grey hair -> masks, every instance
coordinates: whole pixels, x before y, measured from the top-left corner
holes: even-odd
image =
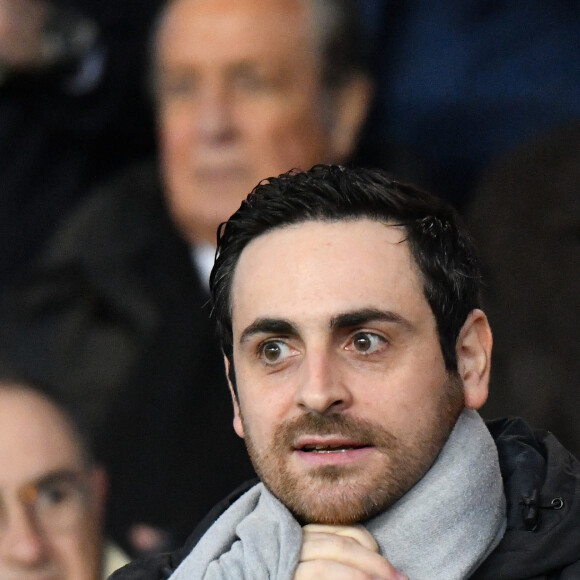
[[[361,10],[359,0],[302,0],[311,6],[315,47],[321,54],[323,66],[322,70],[324,86],[331,89],[347,84],[353,76],[368,73],[368,52],[370,47],[366,45],[364,32],[360,14]]]

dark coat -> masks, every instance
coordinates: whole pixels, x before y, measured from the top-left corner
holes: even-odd
[[[121,4],[115,0],[55,0],[55,4],[68,4],[93,21],[98,28],[97,53],[103,55],[102,73],[81,92],[71,90],[69,86],[73,71],[60,68],[10,75],[0,81],[0,289],[6,288],[12,277],[26,269],[62,219],[92,188],[110,178],[123,167],[155,151],[154,116],[144,81],[148,67],[148,38],[154,17],[164,0],[128,0]]]
[[[472,577],[476,580],[577,580],[580,576],[580,463],[548,432],[531,430],[521,419],[504,419],[487,423],[497,445],[507,501],[508,517],[507,530],[500,544]],[[236,491],[223,501],[200,523],[183,548],[173,553],[131,563],[111,576],[111,580],[166,580],[222,512],[253,484],[255,479]]]
[[[551,430],[576,456],[580,457],[580,430],[578,426],[578,413],[580,409],[580,299],[580,119],[521,146],[489,170],[482,180],[466,213],[467,224],[477,243],[485,268],[483,292],[483,307],[490,321],[494,336],[492,374],[490,395],[481,415],[490,418],[518,414],[533,425]]]
[[[178,236],[165,208],[154,166],[140,167],[87,198],[53,239],[30,275],[18,285],[3,305],[0,345],[3,356],[33,377],[55,385],[70,402],[95,439],[99,457],[104,460],[111,477],[109,531],[115,540],[130,551],[125,532],[132,523],[144,523],[163,529],[170,547],[180,546],[191,530],[191,522],[199,521],[216,502],[253,473],[243,445],[232,428],[233,410],[225,378],[223,362],[207,307],[209,296],[192,264],[190,247]]]

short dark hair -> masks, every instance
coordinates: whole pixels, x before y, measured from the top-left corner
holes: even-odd
[[[308,221],[339,221],[366,218],[403,227],[412,254],[421,274],[425,296],[434,314],[445,365],[449,371],[457,371],[456,343],[459,333],[469,313],[480,305],[480,266],[472,240],[456,211],[444,201],[410,185],[394,181],[382,170],[326,165],[317,165],[307,172],[292,171],[263,181],[251,193],[229,220],[221,225],[218,231],[218,245],[215,262],[210,279],[210,286],[213,308],[224,353],[233,367],[233,346],[231,304],[231,291],[234,272],[241,253],[250,241],[274,229]]]

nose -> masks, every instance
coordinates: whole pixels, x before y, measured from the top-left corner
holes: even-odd
[[[303,364],[301,381],[296,393],[296,402],[303,410],[320,414],[328,412],[341,411],[352,404],[352,395],[337,363],[325,348],[320,348],[307,354]]]
[[[234,108],[233,98],[231,92],[225,83],[221,82],[213,82],[207,84],[200,93],[196,118],[196,122],[198,135],[202,142],[213,144],[218,144],[227,143],[235,137]]]
[[[30,567],[42,562],[45,555],[45,541],[39,528],[28,508],[21,504],[12,509],[7,522],[0,524],[0,562],[10,563],[24,567]]]

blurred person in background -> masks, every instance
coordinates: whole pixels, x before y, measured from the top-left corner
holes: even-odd
[[[580,458],[580,428],[578,418],[580,406],[580,343],[578,332],[580,307],[580,119],[550,131],[519,146],[492,166],[483,175],[466,210],[466,219],[479,245],[486,270],[487,283],[483,290],[484,303],[494,330],[494,366],[492,373],[494,388],[481,412],[488,417],[517,413],[527,420],[552,431]]]
[[[207,307],[209,271],[213,262],[216,230],[260,179],[297,167],[308,167],[320,161],[346,162],[352,154],[372,96],[355,1],[297,0],[171,0],[160,13],[153,41],[152,85],[157,111],[161,160],[133,168],[87,198],[51,240],[27,280],[13,289],[2,310],[7,322],[0,338],[5,354],[32,374],[55,382],[71,393],[96,435],[111,475],[110,529],[113,536],[131,553],[154,552],[179,544],[212,505],[253,472],[242,445],[225,425],[233,412],[223,373],[223,362]]]
[[[117,548],[103,539],[104,515],[107,485],[104,469],[95,463],[87,439],[75,423],[73,416],[44,389],[25,381],[5,376],[0,381],[0,576],[4,580],[22,580],[30,578],[43,578],[54,580],[97,580],[105,578],[128,560]]]
[[[361,155],[364,163],[382,166],[386,158],[390,170],[394,157],[407,160],[415,170],[411,180],[453,202],[461,211],[466,206],[482,171],[517,146],[580,116],[580,42],[580,11],[576,2],[547,2],[540,0],[521,2],[500,2],[492,0],[448,0],[442,3],[423,0],[366,0],[364,4],[374,34],[372,66],[376,82],[376,99]]]

